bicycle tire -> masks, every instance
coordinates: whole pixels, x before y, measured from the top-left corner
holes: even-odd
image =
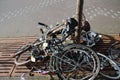
[[[28,44],[23,46],[19,49],[18,49],[16,53],[15,54],[15,55],[19,55],[28,50],[28,49],[32,46]]]
[[[15,58],[14,63],[17,65],[24,65],[30,62],[32,60],[28,59],[25,61],[19,61],[20,58],[22,54],[28,51],[29,51],[29,50],[31,46],[29,44],[27,45],[26,45],[22,47],[19,49],[18,50],[15,55],[16,55]]]
[[[100,62],[98,57],[96,53],[91,49],[90,48],[80,44],[73,44],[69,45],[63,49],[63,54],[61,55],[60,56],[61,52],[58,57],[59,57],[57,60],[59,61],[56,63],[58,71],[57,76],[58,74],[58,77],[62,80],[84,80],[89,78],[89,80],[94,80],[94,78],[98,75],[100,68]],[[65,57],[67,56],[64,57],[66,51],[70,52],[68,51],[74,49],[72,50],[76,49],[75,50],[77,49],[82,51],[86,53],[84,54],[88,54],[86,55],[92,58],[90,59],[93,59],[93,63],[94,67],[92,67],[94,69],[90,71],[93,73],[86,76],[81,78],[82,77],[78,77],[74,78],[76,77],[71,77],[68,75],[69,76],[63,74],[66,73],[67,69],[66,68],[62,70],[61,71],[62,63],[61,65],[62,62],[60,61],[66,62],[64,63],[68,64],[70,63],[63,61],[65,60],[61,60],[61,58],[64,59],[65,59]],[[76,68],[77,71],[77,68],[75,67],[70,67],[70,69],[69,73],[71,73],[75,71],[74,69]],[[75,59],[74,61],[74,57],[72,61],[71,59],[71,63],[74,63]],[[90,51],[89,55],[87,52],[83,51],[86,50],[87,51],[88,49],[88,53]],[[76,64],[75,62],[75,65],[78,65],[78,63]],[[66,59],[66,60],[70,60],[68,59]],[[91,66],[92,65],[89,66],[90,68]],[[87,59],[86,57],[85,59]]]
[[[114,75],[111,75],[111,72],[110,75],[109,74],[105,74],[109,72],[105,72],[105,70],[103,69],[103,72],[100,70],[100,73],[103,76],[107,78],[114,80],[114,79],[120,79],[120,69],[119,66],[111,59],[108,57],[107,56],[100,53],[97,53],[98,56],[99,56],[100,62],[101,63],[101,67],[103,67],[103,68],[113,67],[114,71],[112,73],[116,73],[115,76]],[[102,59],[104,62],[102,62]],[[103,58],[105,58],[103,59]],[[108,62],[108,63],[107,63]],[[110,70],[109,70],[110,71]],[[114,71],[115,71],[115,72]]]

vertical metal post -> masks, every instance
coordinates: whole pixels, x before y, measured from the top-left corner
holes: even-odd
[[[76,38],[76,42],[79,43],[80,43],[80,39],[82,28],[81,30],[82,22],[82,18],[83,8],[84,0],[77,0],[77,5],[76,12],[78,20],[78,25]]]

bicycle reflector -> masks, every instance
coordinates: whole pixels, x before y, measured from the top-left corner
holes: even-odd
[[[43,42],[43,46],[42,46],[44,50],[48,45],[49,44],[45,42],[44,44]]]

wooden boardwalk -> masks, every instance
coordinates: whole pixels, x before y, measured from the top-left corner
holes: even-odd
[[[0,38],[0,76],[21,76],[22,73],[26,73],[30,71],[28,68],[29,64],[28,66],[18,66],[14,64],[14,58],[11,57],[15,54],[15,53],[17,49],[25,44],[30,43],[28,42],[32,42],[36,40],[36,37],[23,37],[25,38],[21,37],[23,38]],[[110,44],[116,42],[114,41],[120,40],[119,35],[115,34],[110,34],[112,35],[102,35],[102,40],[93,48],[96,50],[103,53],[106,53],[108,48]]]

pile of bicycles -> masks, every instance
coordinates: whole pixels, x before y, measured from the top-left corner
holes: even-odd
[[[44,74],[48,74],[52,72],[56,74],[60,80],[93,80],[99,75],[101,75],[110,79],[120,79],[120,64],[117,59],[120,55],[120,42],[118,42],[114,44],[112,44],[108,50],[109,50],[109,56],[107,56],[98,52],[95,52],[92,48],[100,39],[101,35],[100,35],[97,33],[91,31],[85,32],[81,35],[81,39],[83,40],[82,44],[68,43],[65,42],[68,40],[69,40],[69,36],[74,35],[74,30],[67,33],[67,36],[63,34],[60,34],[60,36],[56,37],[57,35],[54,37],[52,36],[52,32],[57,28],[63,24],[60,25],[58,24],[51,28],[51,27],[43,23],[39,22],[39,25],[44,26],[44,28],[40,28],[40,30],[42,34],[42,36],[34,42],[25,45],[19,49],[17,51],[14,56],[15,57],[15,61],[14,61],[16,65],[25,65],[32,62],[33,63],[35,63],[39,66],[36,66],[32,64],[31,65],[29,74],[32,75],[33,72],[38,72]],[[26,53],[30,56],[25,60],[21,60],[20,58],[25,54],[23,53]],[[113,69],[111,70],[115,73],[114,74],[105,72],[105,69]]]

